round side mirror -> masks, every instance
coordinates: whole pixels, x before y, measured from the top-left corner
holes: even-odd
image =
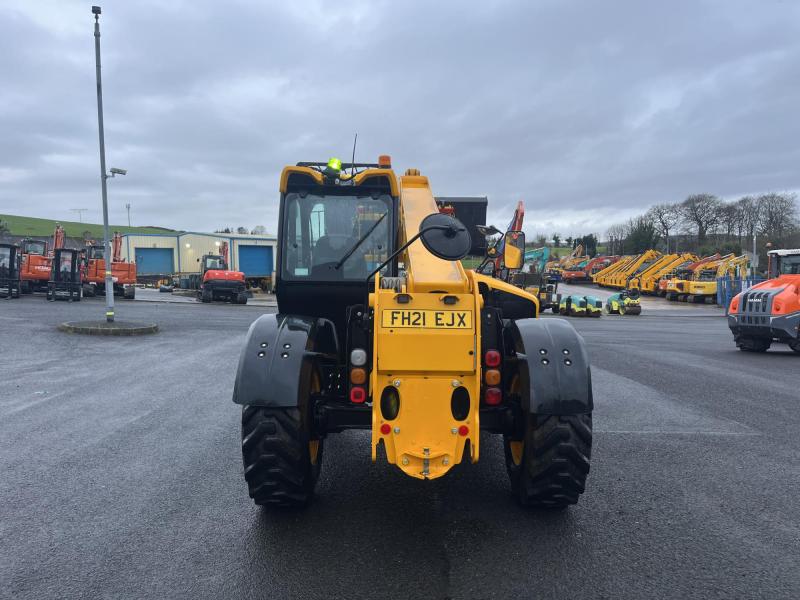
[[[442,259],[452,261],[460,260],[468,254],[472,244],[471,237],[466,227],[459,221],[453,217],[442,213],[433,213],[424,218],[420,226],[420,238],[425,248],[435,256]]]

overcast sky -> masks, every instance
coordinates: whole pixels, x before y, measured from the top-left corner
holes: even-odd
[[[349,2],[116,1],[105,1],[101,18],[107,165],[127,168],[129,176],[109,181],[111,222],[125,224],[125,203],[132,204],[132,223],[195,230],[242,225],[276,230],[279,173],[282,165],[337,156],[349,159],[354,131],[359,133],[357,159],[367,161],[387,152],[399,172],[414,166],[429,176],[436,195],[488,195],[490,222],[505,226],[518,199],[526,201],[526,232],[597,233],[656,202],[681,200],[693,192],[710,192],[725,196],[800,189],[800,2],[789,1],[616,1]],[[91,2],[59,0],[2,0],[0,7],[0,212],[77,221],[73,208],[87,208],[84,221],[101,222],[93,36]]]

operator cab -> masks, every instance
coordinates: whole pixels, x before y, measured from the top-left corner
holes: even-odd
[[[103,246],[99,245],[94,245],[86,247],[86,252],[88,260],[104,260],[104,250]]]
[[[203,257],[202,266],[202,272],[204,273],[211,270],[227,270],[228,267],[223,257],[219,255],[207,255]]]
[[[276,294],[280,311],[329,319],[336,323],[344,323],[347,307],[366,304],[368,292],[368,278],[395,250],[398,227],[398,194],[396,180],[387,161],[381,164],[337,164],[332,169],[330,163],[300,163],[285,170],[281,181],[281,192]],[[397,259],[380,269],[382,276],[397,275]],[[327,302],[320,303],[318,297],[324,293]]]
[[[21,242],[22,253],[32,255],[45,256],[47,252],[47,243],[42,241],[29,239],[26,239]]]
[[[769,260],[768,273],[770,279],[778,277],[782,275],[800,275],[800,249],[795,250],[775,250],[768,253]]]
[[[0,246],[0,297],[19,297],[20,293],[20,262],[19,247],[13,244],[2,243]]]

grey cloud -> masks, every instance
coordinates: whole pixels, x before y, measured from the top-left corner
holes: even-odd
[[[275,230],[278,173],[285,163],[349,154],[353,131],[359,131],[359,158],[390,152],[397,168],[421,167],[440,195],[489,195],[491,221],[506,224],[518,199],[526,200],[526,231],[595,232],[657,201],[678,200],[700,189],[731,196],[756,191],[800,188],[796,75],[800,67],[800,12],[794,3],[706,2],[641,3],[631,2],[462,2],[214,3],[108,3],[102,19],[108,162],[129,168],[130,176],[111,185],[112,219],[123,222],[125,201],[134,204],[135,222],[195,229],[262,223]],[[0,64],[5,80],[0,93],[0,211],[69,218],[72,206],[99,207],[91,4],[74,2],[34,5],[20,2],[0,12]]]

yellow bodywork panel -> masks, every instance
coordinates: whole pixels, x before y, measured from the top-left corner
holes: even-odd
[[[479,459],[481,380],[481,312],[483,298],[479,290],[479,283],[527,299],[535,305],[538,315],[538,299],[511,284],[463,269],[460,262],[442,260],[429,253],[420,241],[414,241],[404,254],[405,283],[390,285],[391,289],[381,289],[381,277],[377,277],[369,302],[373,315],[373,338],[372,369],[369,380],[372,402],[372,460],[377,460],[378,445],[383,445],[388,462],[396,465],[406,474],[419,479],[439,478],[464,458],[465,448],[469,448],[469,458],[473,463]],[[401,244],[417,233],[423,219],[438,210],[426,178],[413,171],[400,178]],[[399,396],[399,410],[395,416],[382,413],[381,398],[386,388],[393,388]],[[458,410],[459,400],[468,395],[469,402]]]
[[[370,168],[357,173],[352,179],[354,185],[358,186],[363,184],[368,180],[375,177],[385,178],[389,185],[391,196],[398,196],[399,190],[396,176],[392,170],[383,168]],[[321,186],[325,184],[325,179],[322,173],[318,170],[310,167],[298,166],[287,166],[282,171],[280,181],[279,191],[284,194],[287,190],[290,176],[294,174],[310,177],[314,185]],[[352,178],[345,172],[340,175],[340,180],[347,181]]]
[[[279,192],[284,193],[287,191],[289,178],[292,174],[296,174],[310,177],[313,181],[315,185],[322,186],[324,183],[324,178],[321,172],[315,169],[309,167],[291,166],[286,166],[282,171],[280,181]]]
[[[480,364],[479,349],[480,297],[473,293],[447,294],[449,303],[456,299],[455,304],[445,304],[445,294],[422,292],[399,294],[393,290],[379,290],[371,296],[374,315],[374,347],[371,380],[373,402],[372,457],[376,460],[378,443],[383,443],[388,461],[413,477],[432,479],[443,475],[462,459],[466,441],[470,440],[471,460],[477,462],[479,450]],[[400,399],[397,418],[386,420],[382,413],[380,399],[385,387],[395,387]],[[452,396],[459,387],[465,389],[470,399],[468,412],[464,420],[456,420],[451,409]],[[388,433],[383,433],[381,428],[385,423],[391,427]],[[466,436],[458,430],[463,426],[467,427]]]
[[[457,299],[456,305],[444,305],[444,294],[424,293],[405,294],[411,300],[403,305],[397,302],[397,292],[382,290],[379,294],[379,305],[375,309],[375,340],[381,352],[375,352],[377,368],[382,371],[393,372],[430,370],[434,363],[437,370],[466,372],[475,370],[476,333],[475,326],[478,317],[474,294],[461,294],[448,296]]]
[[[446,290],[452,292],[468,290],[468,281],[460,261],[448,261],[438,258],[427,251],[418,239],[406,251],[405,266],[410,287],[418,291]],[[401,206],[401,220],[404,230],[403,243],[418,233],[422,221],[426,216],[439,211],[426,177],[419,175],[405,175],[400,178]]]

